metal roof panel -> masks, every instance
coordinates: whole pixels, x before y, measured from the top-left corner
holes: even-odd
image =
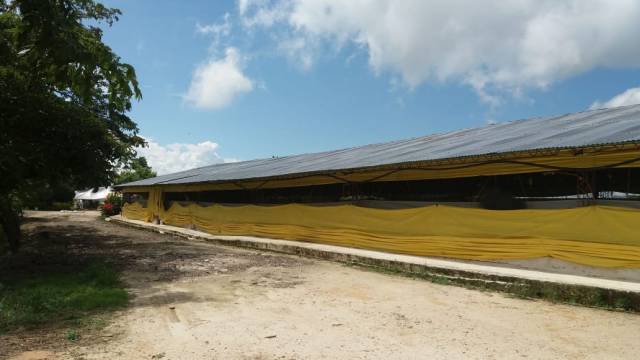
[[[323,152],[211,165],[120,185],[116,187],[143,186],[162,184],[179,184],[241,180],[320,172],[335,171],[422,161],[441,160],[483,155],[515,152],[522,151],[623,143],[640,140],[640,104],[622,107],[594,110],[557,116],[516,121],[408,139]]]

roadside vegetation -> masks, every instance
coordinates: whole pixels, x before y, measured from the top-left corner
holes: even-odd
[[[64,321],[79,321],[97,313],[123,307],[128,303],[128,295],[119,278],[119,274],[113,267],[103,263],[95,262],[90,263],[79,269],[52,273],[4,279],[0,279],[0,333],[20,328],[41,325],[48,325]]]
[[[118,20],[121,13],[118,9],[107,7],[94,0],[7,0],[0,2],[0,146],[0,220],[5,240],[13,253],[17,252],[21,244],[20,213],[24,207],[42,207],[36,200],[43,199],[57,203],[54,208],[63,209],[68,207],[68,200],[74,189],[83,189],[112,184],[118,175],[119,169],[141,166],[140,161],[130,164],[137,154],[134,148],[145,145],[144,139],[138,135],[138,126],[128,115],[133,101],[142,99],[134,67],[122,60],[103,40],[103,33]]]
[[[480,278],[477,274],[467,274],[455,270],[435,269],[430,270],[418,267],[408,267],[404,264],[391,262],[374,264],[373,263],[346,262],[346,266],[354,266],[359,268],[396,276],[401,276],[429,281],[437,284],[457,286],[480,291],[498,292],[521,299],[537,300],[538,299],[550,302],[620,311],[640,313],[640,295],[636,293],[596,288],[584,286],[534,281],[523,279],[513,279],[497,276],[488,275]]]
[[[113,193],[108,195],[105,201],[100,208],[101,213],[102,217],[107,217],[117,215],[121,213],[122,208],[123,204],[123,199],[121,194]]]

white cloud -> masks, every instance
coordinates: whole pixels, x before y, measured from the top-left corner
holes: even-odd
[[[238,11],[242,21],[242,24],[247,27],[260,26],[271,26],[287,18],[290,5],[290,1],[279,1],[271,2],[267,0],[238,0]],[[250,12],[251,16],[244,16]]]
[[[222,158],[217,154],[218,144],[210,141],[205,141],[197,144],[177,143],[162,145],[150,139],[146,139],[148,147],[136,149],[140,156],[144,156],[147,160],[149,165],[160,175],[176,172],[213,164],[227,162],[227,160]]]
[[[255,1],[255,0],[239,0],[237,1],[238,7],[238,11],[240,15],[244,15],[248,8],[255,5],[253,4]]]
[[[221,23],[215,23],[207,25],[201,25],[200,23],[196,23],[196,32],[207,35],[207,34],[212,35],[229,35],[231,30],[230,15],[229,13],[225,13],[224,17],[224,21]]]
[[[271,27],[275,24],[283,25],[290,36],[280,48],[287,56],[300,53],[302,64],[313,64],[308,55],[320,52],[302,51],[305,47],[303,41],[311,45],[320,40],[330,47],[343,48],[347,44],[353,44],[367,53],[370,66],[376,74],[387,73],[400,77],[405,85],[412,88],[429,81],[453,81],[466,84],[475,90],[483,101],[498,105],[504,95],[520,97],[527,88],[543,89],[554,83],[599,67],[640,67],[640,41],[636,41],[640,28],[640,1],[630,0],[521,0],[499,1],[489,5],[486,1],[453,0],[441,1],[407,0],[400,1],[386,0],[289,0],[271,1],[241,0],[237,5],[244,25]]]
[[[610,108],[629,105],[640,104],[640,86],[635,88],[630,88],[623,92],[615,96],[609,100],[604,102],[597,101],[593,103],[590,107],[590,109]]]
[[[253,81],[244,74],[241,64],[239,53],[235,48],[230,47],[225,50],[225,56],[221,59],[213,59],[206,63],[198,66],[195,70],[188,92],[184,97],[186,101],[192,104],[196,107],[206,109],[219,109],[231,103],[240,94],[252,91],[254,87]]]
[[[206,25],[201,25],[200,23],[196,23],[196,32],[203,35],[208,35],[213,37],[212,46],[216,46],[220,43],[221,39],[228,37],[231,33],[232,29],[232,25],[230,19],[230,13],[225,13],[224,17],[223,22],[219,23],[214,23]]]
[[[307,39],[300,37],[292,38],[282,40],[278,46],[278,50],[283,53],[299,68],[306,71],[311,69],[314,63],[314,50],[309,44]]]

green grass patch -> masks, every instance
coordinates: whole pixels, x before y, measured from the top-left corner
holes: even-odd
[[[70,329],[69,331],[68,329],[65,335],[66,339],[70,341],[77,341],[79,338],[79,336],[76,330]]]
[[[474,274],[461,274],[455,271],[443,270],[439,273],[435,271],[417,267],[409,269],[403,268],[403,265],[398,265],[391,263],[385,266],[357,263],[346,263],[347,266],[354,266],[381,273],[425,280],[438,284],[458,286],[474,290],[500,292],[517,298],[528,299],[540,299],[552,302],[614,310],[640,313],[640,294],[628,292],[573,285],[562,284],[521,279],[509,279],[493,278],[489,275],[485,278],[473,278]]]
[[[100,263],[93,263],[75,272],[55,273],[0,282],[0,333],[14,328],[81,318],[91,313],[118,308],[126,305],[128,301],[128,295],[123,286],[118,273],[111,266]]]

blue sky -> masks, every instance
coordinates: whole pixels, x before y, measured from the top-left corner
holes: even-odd
[[[640,102],[640,42],[635,38],[640,29],[640,4],[622,1],[501,1],[488,10],[463,1],[389,1],[286,0],[197,1],[109,0],[104,4],[122,9],[121,20],[105,30],[104,41],[136,68],[144,98],[135,104],[131,114],[151,146],[141,151],[161,173],[219,162],[312,152],[418,136],[504,121]]]

